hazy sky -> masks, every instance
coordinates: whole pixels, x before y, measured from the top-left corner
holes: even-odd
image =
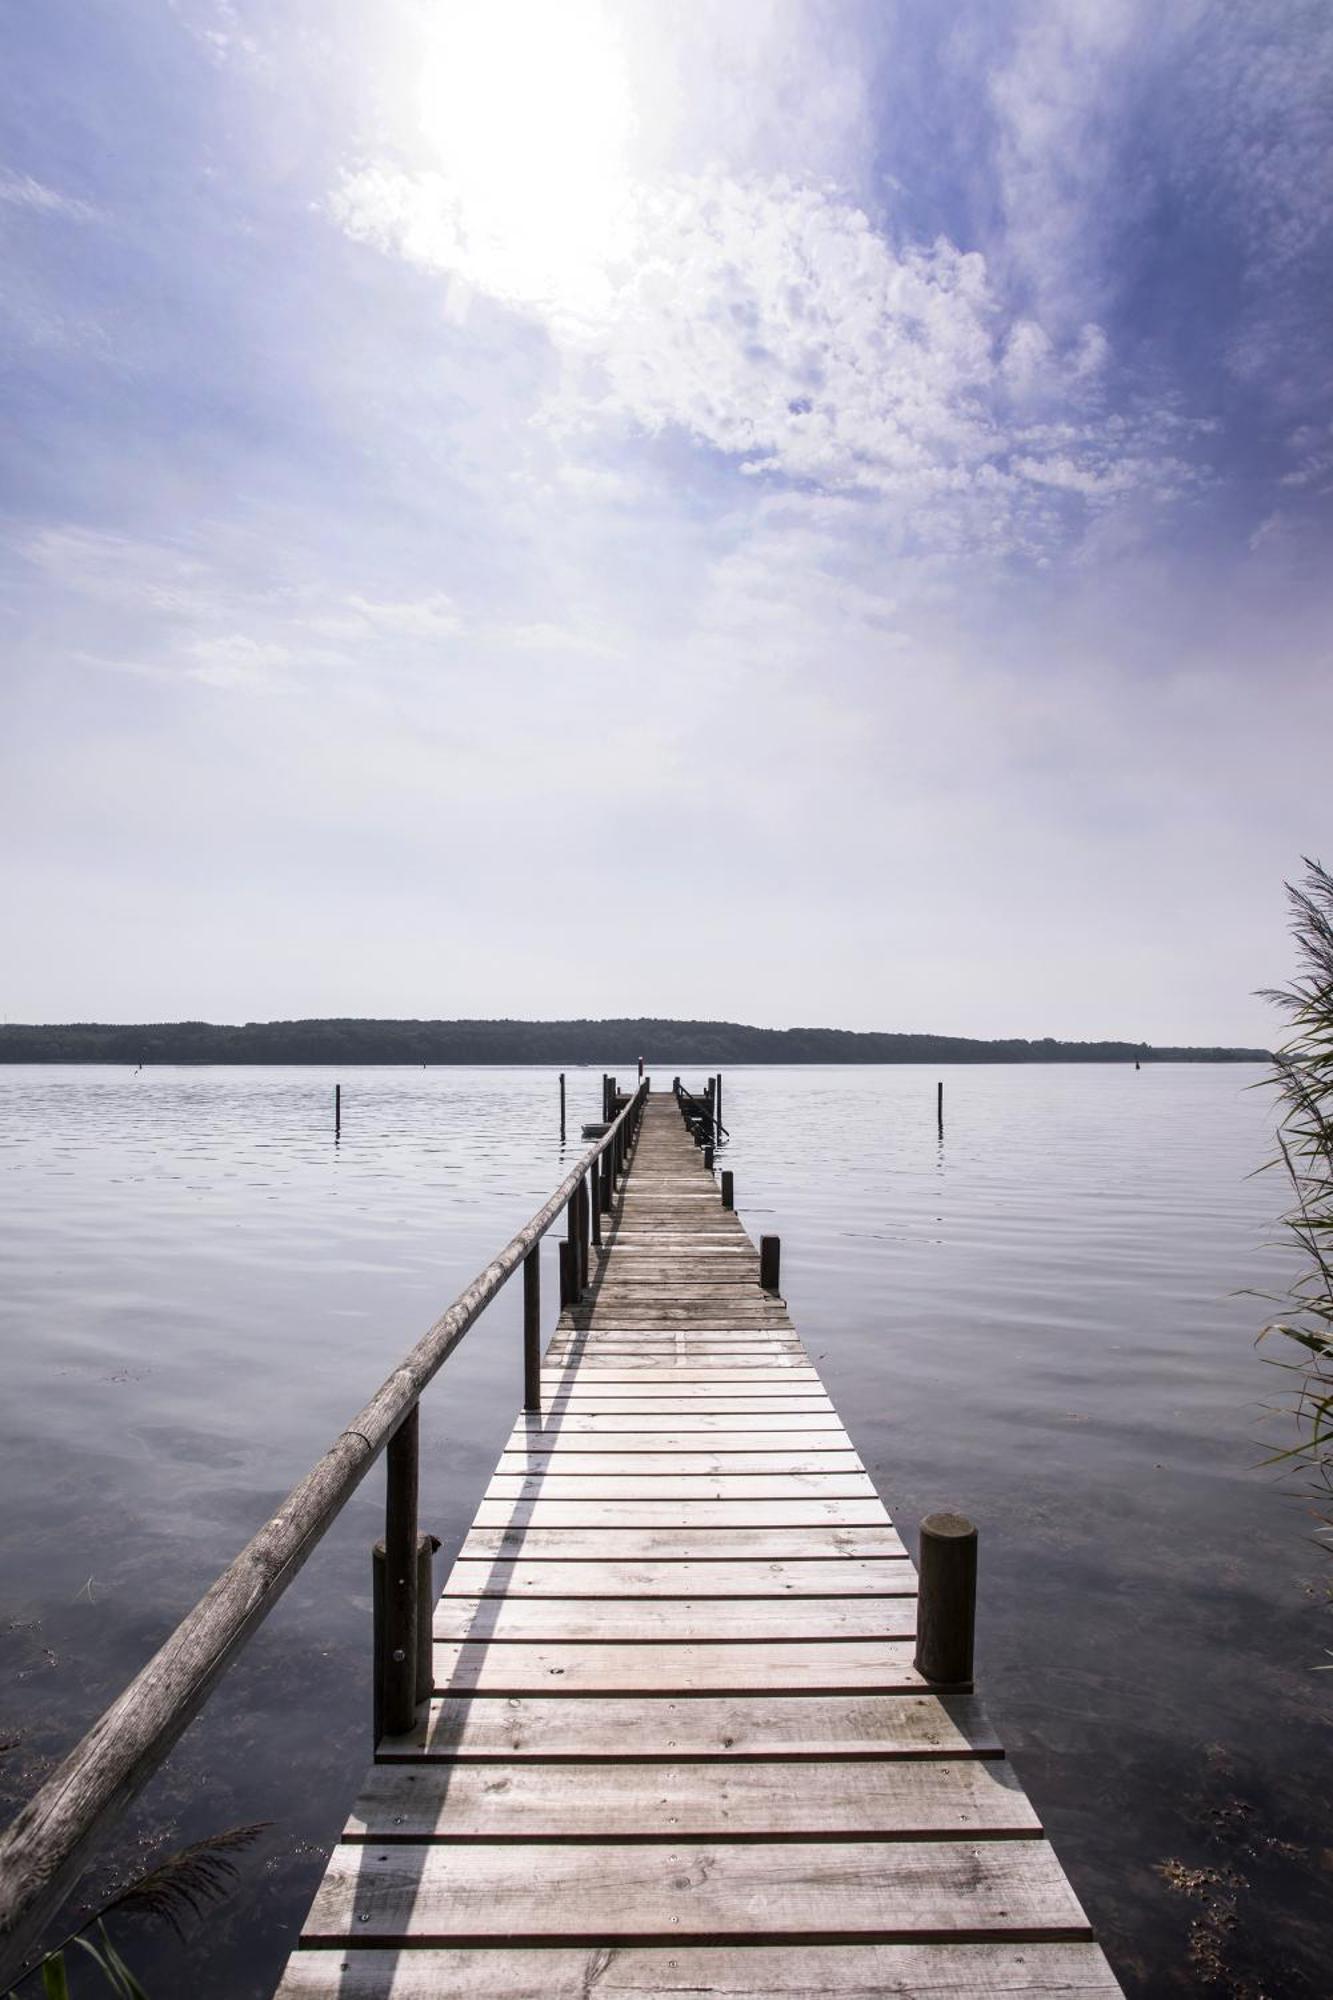
[[[7,11],[0,95],[3,950],[0,1010],[11,1019],[646,1013],[964,1033],[1271,1041],[1275,1023],[1251,992],[1290,971],[1282,886],[1330,829],[1333,428],[1333,7],[1327,2],[823,0],[479,0],[47,0]]]

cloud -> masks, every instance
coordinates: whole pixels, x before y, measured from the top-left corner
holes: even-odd
[[[543,423],[565,441],[615,428],[628,435],[681,431],[753,476],[900,501],[915,508],[919,535],[1019,549],[1069,533],[1070,523],[1031,507],[1031,482],[1043,480],[1044,432],[1024,421],[1034,403],[1057,404],[1066,419],[1045,482],[1099,505],[1137,485],[1177,491],[1190,477],[1179,455],[1160,463],[1151,426],[1137,424],[1121,477],[1110,479],[1104,463],[1108,446],[1124,447],[1126,424],[1109,433],[1095,398],[1108,347],[1100,328],[1082,323],[1063,349],[1035,321],[1006,314],[983,257],[947,240],[894,242],[835,189],[713,173],[627,186],[600,258],[580,262],[566,287],[546,260],[496,259],[489,238],[477,249],[459,192],[433,173],[415,174],[381,164],[349,173],[334,196],[333,213],[351,236],[442,277],[482,289],[543,325],[563,364],[559,386],[540,411]]]
[[[346,600],[348,607],[376,631],[388,635],[409,639],[436,639],[453,637],[463,629],[463,621],[453,601],[443,593],[435,593],[425,598],[400,601],[372,601],[360,596],[351,596]]]
[[[0,203],[15,208],[56,216],[69,221],[88,223],[101,220],[101,212],[94,206],[80,199],[63,194],[26,175],[0,168]]]

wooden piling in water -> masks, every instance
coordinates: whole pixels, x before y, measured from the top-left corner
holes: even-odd
[[[919,1596],[916,1664],[926,1681],[946,1687],[969,1687],[973,1679],[978,1530],[965,1516],[950,1511],[928,1515],[921,1523],[919,1551]]]

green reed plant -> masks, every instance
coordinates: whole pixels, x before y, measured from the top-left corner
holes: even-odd
[[[0,1999],[13,2000],[20,1988],[40,1979],[42,2000],[69,2000],[69,1956],[73,1951],[81,1952],[93,1961],[116,2000],[148,2000],[148,1996],[115,1947],[106,1929],[106,1918],[116,1914],[137,1913],[164,1921],[184,1940],[188,1921],[200,1918],[230,1893],[240,1876],[233,1856],[253,1844],[267,1828],[267,1821],[225,1830],[172,1854],[110,1898]]]
[[[1287,886],[1300,971],[1290,987],[1264,994],[1286,1014],[1292,1032],[1277,1054],[1271,1082],[1279,1093],[1281,1109],[1278,1145],[1295,1200],[1283,1219],[1289,1237],[1300,1249],[1304,1267],[1286,1294],[1269,1300],[1281,1309],[1259,1337],[1284,1345],[1269,1357],[1293,1378],[1281,1405],[1294,1427],[1295,1441],[1271,1455],[1269,1463],[1286,1463],[1300,1470],[1320,1500],[1326,1537],[1333,1525],[1327,1510],[1333,1491],[1333,878],[1321,864],[1306,857],[1304,884]]]

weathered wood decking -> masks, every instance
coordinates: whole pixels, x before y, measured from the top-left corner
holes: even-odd
[[[280,1999],[649,2000],[649,1996],[1109,1996],[1120,1990],[975,1698],[931,1694],[913,1666],[915,1572],[779,1299],[760,1291],[756,1248],[719,1196],[668,1095],[650,1098],[589,1291],[561,1320],[543,1369],[543,1409],[516,1424],[435,1613],[435,1697],[414,1735],[383,1741],[280,1985]]]

